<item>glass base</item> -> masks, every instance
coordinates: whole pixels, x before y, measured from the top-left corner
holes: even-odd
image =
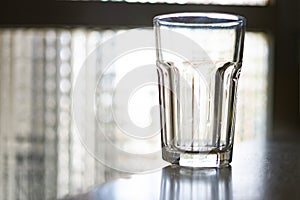
[[[171,149],[168,147],[163,147],[162,150],[162,157],[164,160],[173,164],[177,164],[181,166],[189,167],[208,168],[216,167],[217,168],[228,167],[232,159],[232,148],[228,149],[225,151],[218,151],[220,152],[215,151],[196,153],[186,152],[182,152],[177,150]]]

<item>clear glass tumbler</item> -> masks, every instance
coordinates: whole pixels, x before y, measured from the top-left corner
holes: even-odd
[[[245,27],[245,18],[236,15],[216,13],[177,13],[158,16],[154,18],[154,24],[156,39],[157,62],[159,83],[162,147],[162,158],[171,163],[192,167],[219,167],[228,166],[232,159],[235,121],[235,110],[237,86],[241,70]]]

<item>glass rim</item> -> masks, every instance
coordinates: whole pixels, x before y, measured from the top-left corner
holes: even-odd
[[[243,16],[225,13],[209,12],[183,12],[181,13],[175,13],[165,14],[159,15],[154,17],[153,22],[155,26],[159,26],[161,25],[165,26],[180,27],[215,27],[215,28],[244,26],[246,22],[246,20]]]

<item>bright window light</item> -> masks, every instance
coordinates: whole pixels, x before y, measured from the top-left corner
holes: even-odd
[[[125,2],[129,2],[131,3],[135,2],[144,3],[158,3],[183,4],[202,4],[207,5],[211,4],[216,5],[241,5],[260,6],[264,6],[268,5],[269,1],[270,0],[124,0]],[[122,0],[103,0],[101,1],[107,1],[122,2],[124,1]]]
[[[92,157],[82,144],[78,136],[77,128],[72,117],[72,94],[74,87],[74,82],[87,56],[102,42],[120,33],[121,30],[101,30],[81,28],[73,29],[43,29],[9,28],[0,30],[0,162],[2,166],[0,170],[0,181],[7,184],[0,193],[7,194],[11,199],[22,198],[26,196],[33,196],[37,199],[57,199],[69,194],[80,193],[97,183],[103,182],[106,177],[105,167]],[[127,127],[127,123],[130,118],[136,124],[142,127],[149,127],[150,132],[156,130],[159,125],[159,115],[155,118],[150,118],[158,113],[151,108],[158,105],[156,85],[148,85],[143,88],[135,88],[130,98],[120,104],[113,100],[116,94],[114,84],[116,80],[122,80],[123,74],[135,64],[153,60],[151,56],[136,55],[132,52],[122,60],[130,59],[104,75],[101,84],[101,90],[94,90],[99,97],[94,99],[101,112],[95,113],[98,121],[88,117],[87,112],[82,112],[81,125],[85,126],[86,121],[92,121],[92,126],[84,127],[90,137],[87,142],[91,151],[102,153],[107,150],[104,143],[99,138],[98,122],[105,124],[103,128],[110,142],[114,142],[117,147],[131,153],[150,153],[154,149],[160,148],[160,137],[154,137],[149,140],[141,140],[117,132],[117,126]],[[235,141],[240,142],[265,134],[268,127],[268,118],[267,113],[269,85],[269,48],[267,35],[259,32],[247,32],[245,40],[245,48],[242,72],[239,84]],[[129,102],[129,117],[117,124],[114,121],[114,114],[110,113],[111,106],[115,105],[118,111],[126,111]],[[93,89],[97,83],[97,73],[86,73],[82,90],[88,90]],[[106,54],[112,53],[118,45],[117,41],[111,44],[111,51],[98,52],[91,62],[101,65]],[[121,160],[124,165],[128,164],[127,160],[119,155],[114,155],[110,152],[105,152],[108,157],[113,158],[117,162]],[[225,3],[236,2],[245,4],[267,2],[265,1],[232,1],[224,1]],[[95,98],[88,96],[81,96],[81,105],[84,110],[88,98]],[[41,192],[41,184],[46,188]],[[151,75],[147,72],[142,78]],[[202,0],[200,2],[214,2]],[[122,90],[117,93],[122,95]],[[147,167],[148,163],[142,163]]]

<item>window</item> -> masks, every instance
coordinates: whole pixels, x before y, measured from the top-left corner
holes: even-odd
[[[241,5],[246,6],[244,5],[259,6],[264,6],[268,4],[270,2],[267,0],[222,0],[224,1],[216,0],[147,0],[125,0],[125,2],[129,2],[130,3],[134,2],[143,3],[167,3],[186,4],[200,4],[207,5],[211,4],[218,5]],[[120,2],[120,0],[111,0],[113,2]],[[109,0],[101,0],[104,2],[109,1]]]

